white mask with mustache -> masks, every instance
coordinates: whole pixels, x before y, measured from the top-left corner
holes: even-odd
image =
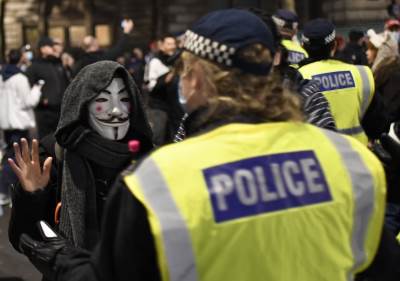
[[[114,78],[108,87],[101,91],[99,95],[94,100],[89,103],[89,125],[104,138],[112,140],[122,140],[126,135],[130,125],[129,117],[131,104],[130,97],[122,78]]]

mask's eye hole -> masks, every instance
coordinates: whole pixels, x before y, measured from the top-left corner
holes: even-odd
[[[129,97],[125,97],[120,99],[122,100],[120,101],[125,102],[130,102],[130,98]]]
[[[105,98],[96,98],[95,101],[98,102],[103,103],[101,102],[106,102],[109,101]]]

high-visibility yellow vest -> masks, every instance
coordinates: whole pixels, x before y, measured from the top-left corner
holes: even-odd
[[[317,128],[309,124],[283,122],[264,124],[230,124],[185,141],[160,148],[143,161],[134,172],[123,179],[136,198],[145,206],[156,248],[159,267],[163,281],[192,280],[212,281],[219,280],[242,281],[278,280],[283,281],[302,280],[313,281],[347,281],[370,264],[377,250],[383,223],[386,189],[384,172],[378,159],[358,141],[346,136]]]
[[[329,59],[308,64],[300,68],[299,71],[305,79],[310,79],[319,80],[321,84],[320,89],[329,102],[330,108],[338,129],[342,133],[350,135],[356,138],[366,145],[368,143],[368,139],[361,125],[361,121],[371,101],[375,91],[375,85],[373,76],[369,67],[365,66],[360,66],[348,64],[335,60]]]
[[[292,67],[298,68],[298,64],[303,60],[308,57],[308,55],[306,51],[297,43],[291,40],[285,39],[281,41],[281,44],[287,49],[288,53],[288,57],[287,59],[289,63]]]

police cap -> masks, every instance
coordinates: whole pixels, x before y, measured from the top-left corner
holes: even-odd
[[[260,63],[251,63],[242,61],[238,53],[242,49],[254,44],[260,44],[264,46],[273,53],[275,52],[275,44],[272,33],[262,20],[254,14],[248,11],[236,9],[227,9],[211,12],[203,17],[188,30],[185,33],[184,43],[183,48],[195,55],[222,65],[228,67],[238,68],[243,71],[257,75],[264,75],[269,73],[271,66]]]
[[[44,37],[41,37],[38,43],[38,48],[45,47],[43,46],[48,46],[53,47],[55,44],[52,38],[46,36],[42,36]]]
[[[303,32],[302,39],[303,44],[309,45],[313,46],[314,45],[322,46],[327,45],[334,41],[336,37],[335,25],[327,19],[319,19],[312,20],[305,24]]]
[[[276,25],[281,28],[286,28],[293,29],[297,28],[298,24],[298,17],[294,12],[287,10],[283,9],[279,9],[273,16],[273,19]]]

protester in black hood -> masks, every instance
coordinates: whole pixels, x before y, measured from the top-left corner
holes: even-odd
[[[21,183],[14,189],[12,215],[9,231],[10,241],[17,250],[21,232],[29,232],[34,238],[38,235],[35,224],[38,220],[45,220],[52,225],[59,220],[58,228],[63,235],[76,246],[91,249],[98,240],[100,228],[99,222],[101,218],[105,199],[118,173],[136,159],[152,149],[151,132],[144,111],[140,95],[135,83],[125,68],[115,62],[103,61],[85,67],[71,83],[65,93],[62,104],[60,121],[54,137],[50,136],[41,143],[40,156],[38,154],[38,143],[33,140],[32,159],[29,155],[27,142],[24,138],[21,142],[22,149],[15,143],[16,162],[9,160]],[[136,140],[135,145],[140,144],[140,150],[132,154],[128,144],[128,140]],[[54,215],[58,208],[61,197],[60,216]],[[52,160],[49,156],[57,159],[51,169]],[[43,172],[41,172],[39,158],[43,164]]]
[[[44,137],[49,134],[53,133],[56,129],[59,118],[62,96],[68,84],[68,81],[66,76],[60,59],[54,51],[53,47],[55,43],[50,37],[44,37],[39,40],[38,46],[40,54],[40,57],[32,62],[31,66],[27,68],[26,75],[28,76],[31,86],[37,84],[42,79],[44,83],[42,90],[42,94],[39,103],[35,109],[35,115],[37,126],[39,139]]]

